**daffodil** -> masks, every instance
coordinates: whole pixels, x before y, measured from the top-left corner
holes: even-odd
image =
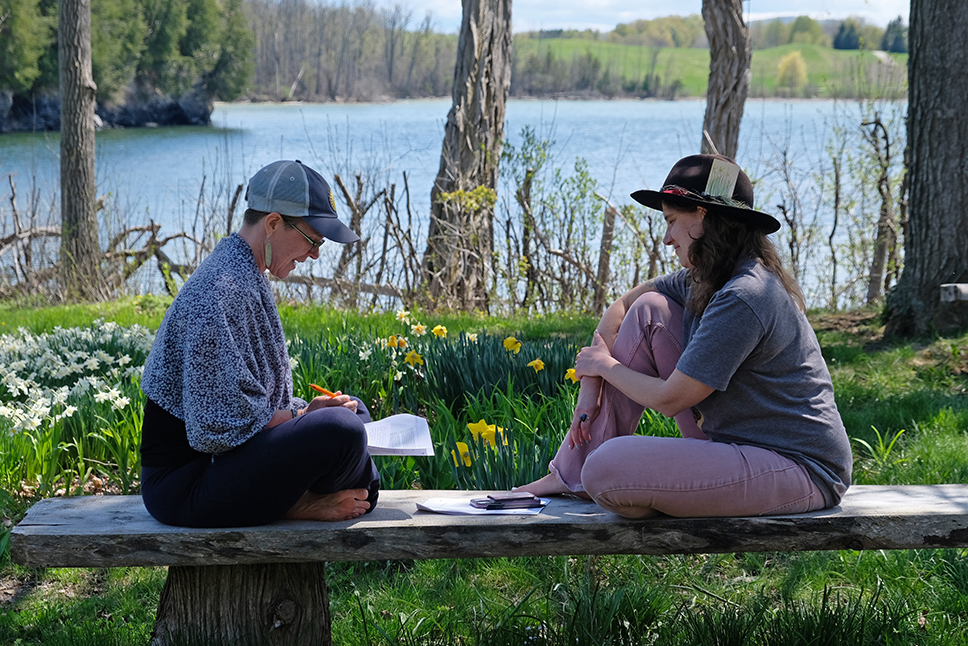
[[[400,310],[396,312],[396,316],[397,320],[406,323],[409,319],[410,312],[406,310]]]
[[[572,381],[574,383],[578,383],[580,380],[577,378],[575,368],[571,368],[566,371],[565,378]]]
[[[397,340],[397,344],[400,349],[406,348],[408,344],[408,342],[406,338],[401,335],[398,335]]]
[[[423,365],[424,363],[423,359],[420,354],[413,350],[412,350],[405,356],[405,361],[411,365],[412,367],[416,367],[416,365]]]
[[[491,446],[497,446],[497,433],[501,434],[503,445],[508,446],[508,441],[504,434],[504,429],[493,425],[488,425],[483,418],[478,423],[472,423],[467,425],[475,440],[482,439]]]
[[[470,342],[476,342],[478,338],[478,334],[476,333],[471,333],[467,334],[467,337]]]
[[[437,325],[432,330],[433,334],[439,338],[447,337],[447,328],[441,325]]]
[[[423,336],[426,334],[427,330],[426,326],[422,324],[418,323],[411,326],[411,333],[417,336]]]
[[[390,335],[387,340],[387,347],[395,348],[398,347],[398,343],[397,336],[395,335]]]
[[[545,366],[544,362],[540,359],[536,359],[526,364],[534,369],[536,373],[543,370]]]
[[[505,348],[507,350],[516,354],[520,352],[522,346],[521,342],[514,337],[510,336],[505,339],[503,343]]]
[[[475,440],[489,431],[493,434],[495,426],[489,426],[483,418],[478,423],[470,423],[467,425]]]
[[[459,462],[457,454],[454,450],[450,451],[456,467],[460,467],[462,461],[464,466],[470,467],[472,463],[469,448],[467,444],[463,442],[456,442],[457,449],[460,453],[460,460]]]

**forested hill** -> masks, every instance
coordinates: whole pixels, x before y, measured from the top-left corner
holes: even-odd
[[[107,125],[137,126],[152,123],[208,123],[213,100],[376,101],[396,98],[449,96],[456,55],[457,35],[437,33],[432,15],[417,17],[403,5],[380,8],[359,1],[354,5],[327,0],[92,0],[92,47],[99,116]],[[693,98],[704,94],[709,64],[702,18],[694,15],[634,21],[605,34],[593,31],[522,33],[515,36],[511,96]],[[872,43],[900,52],[906,51],[904,25],[897,21],[885,31],[852,20],[822,24],[802,16],[794,21],[753,22],[752,96],[819,96],[902,95],[906,80],[906,53],[887,54],[857,49]],[[56,27],[57,0],[0,0],[0,131],[55,129],[59,126]]]

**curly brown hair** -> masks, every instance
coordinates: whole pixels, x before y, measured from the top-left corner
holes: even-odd
[[[778,252],[764,231],[738,220],[719,215],[714,209],[707,209],[703,221],[703,234],[691,244],[688,252],[690,262],[694,267],[689,271],[693,287],[688,307],[698,314],[702,314],[713,295],[729,281],[739,263],[752,258],[758,259],[764,267],[778,277],[785,289],[792,297],[801,311],[805,311],[805,298],[795,279],[785,270]],[[680,210],[690,211],[689,207],[675,206]],[[701,207],[693,207],[693,212]]]

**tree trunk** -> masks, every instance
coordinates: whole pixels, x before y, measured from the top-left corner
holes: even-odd
[[[922,334],[933,330],[945,333],[968,327],[968,303],[958,302],[942,305],[939,286],[943,283],[968,283],[968,218],[964,216],[965,198],[968,194],[968,176],[965,172],[965,151],[968,146],[968,122],[961,107],[968,92],[968,76],[957,71],[968,69],[968,52],[957,35],[968,32],[968,15],[961,0],[912,0],[910,29],[908,142],[910,154],[909,179],[908,230],[905,239],[905,264],[897,286],[888,297],[885,315],[887,336]]]
[[[599,254],[599,262],[595,284],[593,302],[593,314],[600,317],[605,310],[607,293],[607,285],[610,268],[610,257],[613,241],[615,220],[618,213],[617,209],[606,200],[606,204]]]
[[[96,88],[92,74],[91,31],[91,13],[90,0],[60,0],[58,46],[61,107],[61,145],[60,149],[62,234],[61,261],[62,283],[66,296],[90,299],[98,295],[100,253],[95,204],[95,98]]]
[[[710,49],[710,68],[701,149],[703,153],[713,152],[710,141],[718,153],[734,159],[737,153],[739,132],[749,86],[751,54],[751,43],[748,29],[743,20],[742,0],[702,0],[702,13]]]
[[[487,285],[493,249],[493,203],[473,207],[462,199],[442,200],[442,193],[470,192],[480,187],[495,191],[502,146],[506,102],[510,87],[512,34],[511,29],[511,0],[463,0],[463,15],[453,87],[453,105],[448,115],[439,171],[431,193],[431,218],[428,231],[428,242],[423,261],[423,277],[431,299],[429,306],[488,311]]]
[[[170,567],[159,603],[151,646],[198,646],[212,644],[258,644],[266,646],[331,646],[331,624],[324,563],[283,563],[281,564],[186,567]]]
[[[881,200],[874,250],[869,277],[866,304],[870,306],[880,302],[885,287],[890,278],[890,272],[885,276],[888,260],[897,244],[897,228],[893,202],[893,196],[890,183],[891,147],[890,136],[876,112],[873,121],[861,125],[870,126],[871,130],[867,137],[876,154],[879,172],[878,179],[878,188]],[[885,147],[881,148],[881,136]]]

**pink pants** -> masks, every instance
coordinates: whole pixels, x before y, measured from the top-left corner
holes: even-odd
[[[591,443],[571,449],[563,442],[549,468],[572,491],[585,491],[602,507],[625,517],[644,518],[660,513],[682,517],[717,516],[743,516],[798,513],[824,508],[824,497],[802,466],[772,451],[757,447],[710,441],[697,425],[690,408],[675,416],[682,438],[668,438],[633,435],[645,408],[606,382],[603,387],[600,414],[591,422]],[[613,357],[637,372],[666,379],[674,370],[682,351],[682,308],[661,294],[650,292],[640,296],[627,313],[612,349]]]

